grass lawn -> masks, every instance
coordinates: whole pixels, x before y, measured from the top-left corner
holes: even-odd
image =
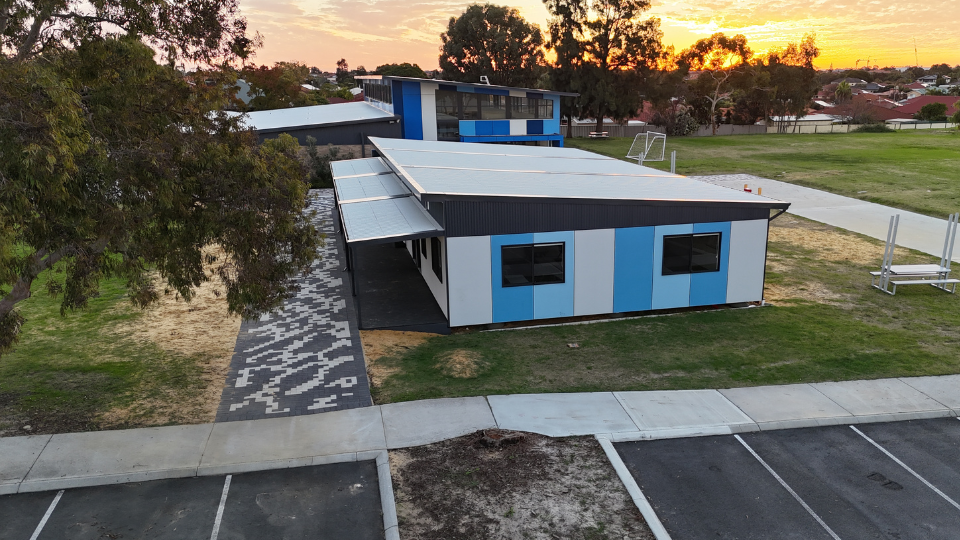
[[[144,314],[128,301],[122,281],[108,280],[102,283],[100,296],[91,300],[88,309],[59,316],[60,303],[42,290],[42,284],[48,276],[44,275],[34,285],[34,295],[19,306],[27,320],[15,351],[0,357],[0,435],[23,435],[31,433],[51,433],[143,425],[142,419],[155,413],[149,403],[170,402],[183,405],[205,384],[201,376],[204,357],[169,354],[152,342],[135,339],[131,329]],[[120,415],[110,413],[124,409]],[[171,417],[170,424],[179,420]],[[22,430],[27,424],[31,431]]]
[[[443,397],[517,393],[712,388],[839,380],[960,373],[960,298],[926,286],[902,287],[894,297],[871,288],[868,271],[877,269],[884,248],[881,242],[786,214],[773,222],[767,270],[767,296],[773,307],[696,312],[586,325],[460,334],[432,338],[411,348],[398,348],[375,362],[371,370],[386,374],[372,390],[379,403]],[[931,262],[931,257],[898,249],[896,263]],[[450,369],[453,358],[461,369]]]
[[[960,210],[960,131],[926,130],[875,134],[769,135],[667,138],[665,162],[647,162],[649,166],[669,170],[670,151],[677,150],[677,172],[686,175],[745,173],[789,182],[917,212],[944,219],[949,214]],[[565,145],[623,159],[632,142],[632,138],[591,139],[567,138]]]

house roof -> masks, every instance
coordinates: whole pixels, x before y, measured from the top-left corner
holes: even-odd
[[[375,107],[365,102],[350,102],[346,103],[249,112],[243,120],[245,125],[260,132],[272,132],[281,130],[314,126],[328,126],[397,120],[396,116]]]
[[[957,111],[955,104],[960,101],[960,97],[954,96],[935,96],[923,95],[910,100],[896,110],[899,117],[904,117],[908,118],[919,112],[924,105],[931,103],[942,103],[946,104],[948,109],[946,114],[949,116],[953,114]]]
[[[512,90],[574,97],[579,95],[578,93],[566,92],[542,89],[535,89],[519,87],[513,87],[497,85],[490,85],[482,83],[472,83],[443,80],[393,76],[371,75],[354,77],[358,80],[394,80],[420,82],[425,82],[450,85],[461,87],[462,86],[471,87],[477,89],[496,89],[506,91]]]
[[[518,198],[638,201],[663,201],[734,204],[786,209],[789,203],[723,187],[678,175],[577,149],[389,139],[370,137],[371,142],[389,166],[416,196],[422,199],[443,196],[475,198]]]

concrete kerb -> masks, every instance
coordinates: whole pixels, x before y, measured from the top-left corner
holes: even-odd
[[[629,471],[614,447],[608,435],[602,434],[595,436],[617,474],[657,540],[671,540],[670,536],[660,521],[654,510],[640,488],[635,479]]]
[[[376,460],[381,500],[385,540],[400,540],[398,521],[394,491],[393,490],[388,451],[382,450],[377,455]]]

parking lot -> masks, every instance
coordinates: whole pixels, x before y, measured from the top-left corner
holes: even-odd
[[[233,540],[256,539],[286,540],[301,539],[384,539],[376,463],[365,461],[213,477],[201,477],[74,489],[57,492],[28,493],[0,497],[0,538],[6,540],[85,539],[194,539]]]
[[[615,446],[673,540],[716,538],[721,539],[960,539],[960,426],[957,418],[876,424],[847,425],[696,438],[620,443]]]

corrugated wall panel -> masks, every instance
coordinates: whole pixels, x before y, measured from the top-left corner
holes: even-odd
[[[762,208],[678,203],[674,205],[612,202],[608,204],[588,202],[583,203],[560,201],[554,202],[526,201],[467,200],[448,198],[446,202],[445,233],[449,236],[478,236],[578,230],[639,227],[682,224],[723,222],[765,219],[769,216],[769,208]]]
[[[618,313],[648,310],[652,309],[653,272],[655,227],[638,227],[634,228],[615,229],[614,287],[613,312]]]
[[[721,233],[720,260],[719,271],[692,274],[690,289],[690,306],[720,305],[726,303],[727,284],[729,263],[730,230],[731,224],[727,223],[710,223],[694,225],[694,233],[710,233],[717,232]]]
[[[615,229],[600,229],[599,230],[575,231],[574,278],[574,314],[578,316],[583,315],[614,313],[614,277]]]
[[[763,296],[763,287],[767,240],[768,220],[763,220],[737,221],[731,223],[730,255],[729,260],[728,281],[726,293],[726,303],[733,303],[760,301]]]
[[[550,284],[543,284],[534,286],[534,319],[544,319],[574,316],[575,254],[575,235],[573,231],[566,232],[538,233],[533,235],[533,243],[564,243],[564,283]]]
[[[449,293],[449,319],[451,327],[493,323],[493,303],[491,277],[491,241],[489,237],[482,237],[470,237],[448,238],[446,242],[448,267],[447,269]]]
[[[663,252],[663,238],[668,235],[689,234],[693,232],[694,226],[690,225],[681,225],[659,226],[655,228],[653,268],[653,284],[652,309],[664,309],[688,307],[690,303],[691,274],[670,275],[664,276],[662,272]]]

